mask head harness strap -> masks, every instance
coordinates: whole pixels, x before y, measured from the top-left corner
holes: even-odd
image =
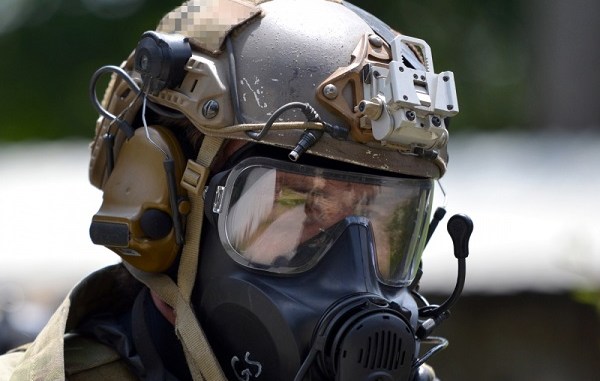
[[[202,192],[208,176],[210,167],[221,147],[224,139],[205,136],[196,161],[189,161],[182,179],[182,185],[188,192],[191,205],[191,210],[186,228],[186,239],[182,250],[178,273],[178,281],[177,285],[167,274],[144,272],[126,263],[129,271],[139,280],[158,295],[161,299],[174,308],[176,316],[175,331],[182,344],[188,365],[195,380],[208,380],[225,381],[226,379],[218,362],[195,315],[190,301],[198,267],[199,247],[204,211],[204,203],[202,199]]]
[[[189,160],[182,177],[181,186],[187,191],[191,209],[187,221],[185,237],[185,243],[182,249],[178,271],[177,284],[164,274],[154,274],[142,273],[134,268],[133,273],[152,290],[158,294],[163,300],[174,308],[176,315],[175,330],[183,345],[185,355],[195,379],[214,380],[225,380],[223,373],[201,328],[192,308],[190,300],[195,281],[198,264],[200,240],[204,213],[204,203],[202,197],[202,193],[210,172],[210,168],[221,148],[225,139],[218,137],[204,136],[196,161]],[[147,80],[152,83],[156,83],[152,72],[146,71]],[[160,83],[170,84],[172,75],[163,75],[164,79]],[[168,41],[161,51],[178,51],[175,49],[168,49]],[[145,49],[139,49],[142,56],[149,51]],[[144,63],[143,56],[135,62]],[[183,67],[184,63],[175,67]],[[167,55],[162,57],[169,59]]]

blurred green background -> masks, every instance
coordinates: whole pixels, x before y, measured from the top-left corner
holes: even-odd
[[[461,111],[454,124],[459,131],[511,129],[515,130],[583,128],[596,127],[600,114],[595,93],[600,84],[600,77],[595,68],[600,61],[600,53],[592,39],[600,33],[595,17],[600,11],[600,6],[592,0],[529,0],[482,1],[454,0],[440,2],[428,0],[380,1],[355,0],[356,4],[376,15],[401,32],[424,39],[431,45],[437,70],[451,70],[455,72]],[[95,116],[88,100],[87,89],[90,76],[99,66],[119,63],[133,50],[141,33],[154,27],[164,13],[179,4],[178,0],[0,0],[0,141],[18,141],[30,139],[55,139],[67,136],[92,138]]]
[[[587,128],[595,124],[600,116],[600,110],[595,104],[595,90],[600,84],[600,75],[591,72],[600,60],[598,49],[594,49],[593,37],[600,33],[595,17],[600,10],[594,0],[530,0],[481,1],[453,0],[438,2],[429,0],[379,1],[355,0],[356,4],[376,15],[401,32],[424,39],[431,45],[437,70],[451,70],[455,72],[461,111],[454,124],[461,131],[510,129],[525,130],[545,128],[562,129],[575,125]],[[55,139],[67,136],[91,138],[96,116],[89,103],[87,93],[88,80],[96,68],[106,64],[118,64],[133,50],[141,33],[154,27],[164,13],[181,2],[175,0],[0,0],[0,141],[17,141],[29,139]]]
[[[154,28],[164,13],[182,2],[175,0],[119,0],[0,0],[0,133],[0,140],[17,141],[29,139],[55,139],[67,137],[93,138],[94,122],[97,117],[88,99],[88,82],[93,72],[101,66],[109,64],[120,64],[135,47],[140,35],[146,30]]]
[[[55,139],[67,136],[92,138],[95,116],[87,96],[88,80],[96,68],[107,64],[119,64],[135,46],[142,32],[153,28],[164,13],[181,2],[174,0],[0,0],[0,141],[17,141],[31,139]],[[354,1],[403,33],[425,39],[432,47],[436,70],[451,70],[455,72],[461,109],[459,125],[461,130],[531,127],[530,105],[526,101],[531,83],[527,79],[533,70],[531,38],[525,29],[528,24],[525,20],[529,11],[524,2],[516,0],[471,2],[466,0],[456,0],[441,2],[409,0],[405,1]]]

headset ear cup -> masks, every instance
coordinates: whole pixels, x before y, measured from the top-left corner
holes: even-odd
[[[176,258],[181,248],[184,222],[178,210],[178,205],[185,193],[179,184],[186,164],[186,160],[179,143],[172,132],[162,126],[150,126],[146,128],[138,128],[130,139],[123,143],[111,174],[104,185],[103,202],[97,214],[93,217],[90,234],[94,243],[106,246],[118,254],[126,261],[143,271],[160,272],[167,270]],[[119,232],[118,236],[113,233]]]
[[[152,240],[157,240],[166,237],[174,226],[172,216],[164,211],[159,209],[150,208],[145,210],[144,210],[140,218],[140,227],[145,237],[146,237]]]

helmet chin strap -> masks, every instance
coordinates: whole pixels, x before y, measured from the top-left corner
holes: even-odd
[[[135,278],[143,283],[160,298],[175,310],[175,331],[182,345],[194,381],[226,381],[224,374],[208,342],[191,305],[191,297],[196,277],[199,255],[200,240],[204,211],[204,203],[202,197],[202,193],[210,171],[210,167],[221,148],[225,139],[205,135],[197,157],[196,161],[189,160],[182,179],[182,186],[188,191],[191,207],[187,220],[185,243],[182,250],[178,273],[178,280],[177,285],[167,274],[144,272],[126,263],[125,265]]]

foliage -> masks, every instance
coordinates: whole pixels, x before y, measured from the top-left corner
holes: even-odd
[[[580,290],[573,291],[573,296],[576,301],[585,304],[595,307],[596,311],[600,316],[600,290],[584,289]]]
[[[94,122],[97,116],[89,101],[88,92],[89,78],[98,67],[108,64],[120,64],[134,48],[142,32],[155,26],[165,12],[179,4],[179,0],[146,0],[142,8],[126,17],[92,12],[83,6],[88,0],[52,1],[58,4],[48,16],[43,15],[50,10],[42,5],[30,11],[27,17],[18,29],[0,35],[0,49],[2,56],[0,63],[0,78],[2,89],[0,93],[0,140],[50,139],[68,136],[91,138],[94,132]],[[42,0],[48,4],[51,0]]]

